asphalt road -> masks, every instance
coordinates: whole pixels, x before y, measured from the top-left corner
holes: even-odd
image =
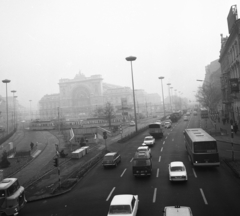
[[[27,204],[19,215],[69,216],[80,215],[86,216],[99,215],[107,215],[109,205],[114,195],[127,193],[139,195],[140,202],[138,216],[147,216],[145,215],[157,216],[162,215],[163,206],[174,205],[182,205],[191,207],[194,216],[210,216],[214,215],[223,216],[240,215],[240,208],[238,204],[240,189],[239,181],[223,162],[218,168],[196,168],[191,165],[184,145],[183,130],[188,127],[198,127],[200,123],[198,117],[192,116],[189,122],[181,120],[177,123],[173,124],[173,128],[166,130],[164,138],[157,141],[155,145],[152,149],[153,169],[153,173],[151,177],[135,178],[132,174],[131,166],[131,161],[136,150],[142,143],[144,136],[148,134],[147,132],[139,135],[128,142],[120,144],[116,143],[109,146],[110,150],[114,151],[118,150],[122,157],[122,163],[116,168],[105,169],[99,164],[70,192],[65,195],[46,200],[39,201]],[[171,183],[168,179],[168,163],[176,160],[180,160],[184,162],[188,172],[188,182],[179,182]]]

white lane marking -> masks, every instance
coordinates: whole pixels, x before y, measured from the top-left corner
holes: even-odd
[[[192,168],[195,178],[197,178],[196,172],[195,172],[194,168]]]
[[[107,201],[108,201],[115,189],[115,186],[111,191],[109,195],[106,200]]]
[[[156,176],[158,179],[159,173],[159,169],[158,167]]]
[[[163,143],[164,146],[165,142],[165,140]]]
[[[126,167],[120,177],[122,177],[126,171],[127,170]]]
[[[153,202],[154,204],[156,200],[157,189],[157,188],[154,189]]]
[[[174,139],[171,140],[174,141]]]
[[[163,146],[161,149],[161,153],[163,150]]]
[[[159,163],[161,160],[161,156],[159,156]]]
[[[167,139],[167,136],[164,138]]]
[[[133,157],[130,161],[131,163],[133,161]]]
[[[203,198],[205,204],[208,205],[208,203],[204,194],[203,190],[200,188],[200,191]]]

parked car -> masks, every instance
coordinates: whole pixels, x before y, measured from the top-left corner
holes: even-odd
[[[150,154],[151,156],[151,149],[147,146],[140,146],[139,148],[138,146],[137,152],[146,152]]]
[[[172,181],[187,181],[188,179],[187,172],[184,164],[182,163],[184,162],[178,161],[174,161],[169,164],[169,180]]]
[[[131,126],[135,126],[135,123],[136,122],[132,121],[128,124]]]
[[[112,200],[109,208],[108,215],[108,216],[117,215],[132,216],[136,216],[137,214],[139,203],[138,195],[124,194],[122,195],[115,195]]]
[[[163,216],[193,216],[192,212],[190,207],[184,206],[166,206],[163,211]]]
[[[142,145],[153,146],[155,143],[155,138],[152,136],[146,136],[144,139],[144,141]]]
[[[108,166],[114,166],[116,167],[121,161],[121,155],[117,152],[110,152],[112,153],[107,153],[104,157],[102,163],[102,164],[104,168]]]

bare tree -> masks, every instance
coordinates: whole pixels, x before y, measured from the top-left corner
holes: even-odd
[[[109,127],[111,130],[111,121],[114,117],[115,119],[115,113],[113,105],[109,102],[107,102],[104,107],[99,107],[95,110],[95,114],[94,115],[99,118],[106,119],[108,122]]]
[[[202,86],[204,87],[199,87],[198,91],[196,95],[197,101],[204,107],[208,108],[211,111],[209,112],[213,112],[217,110],[217,106],[221,99],[221,91],[218,87],[213,85],[210,83],[211,84],[206,84]]]

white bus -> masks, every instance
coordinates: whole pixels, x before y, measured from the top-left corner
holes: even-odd
[[[217,145],[217,141],[205,131],[203,129],[199,128],[193,128],[191,129],[185,129],[184,134],[185,138],[185,142],[186,148],[190,157],[191,161],[194,166],[218,166],[220,165],[219,156]]]

